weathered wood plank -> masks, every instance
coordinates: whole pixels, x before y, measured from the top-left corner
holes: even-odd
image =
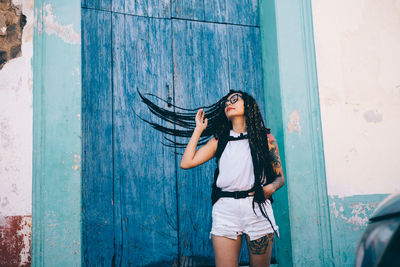
[[[211,104],[215,102],[228,92],[227,34],[225,25],[199,22],[173,20],[173,49],[174,71],[174,84],[177,106],[192,107]],[[215,166],[215,160],[210,161],[198,167],[188,170],[183,170],[179,168],[180,156],[177,163],[179,218],[180,253],[185,262],[194,262],[198,265],[213,264],[213,249],[209,234],[211,227],[211,187],[213,180],[213,173]],[[179,140],[183,142],[188,140]]]
[[[112,5],[112,0],[81,0],[81,7],[96,9],[111,11]]]
[[[204,0],[205,15],[205,19],[206,21],[215,22],[226,22],[230,21],[229,18],[227,11],[227,1],[225,0]]]
[[[226,0],[227,18],[226,22],[235,24],[246,25],[258,26],[259,24],[258,1],[259,0]],[[212,0],[215,1],[217,0]]]
[[[114,83],[114,146],[115,198],[117,225],[121,230],[116,232],[116,238],[121,246],[120,253],[116,259],[116,265],[147,265],[170,266],[178,256],[177,231],[175,161],[173,150],[164,147],[161,143],[163,136],[138,118],[135,114],[153,121],[160,121],[151,114],[145,104],[141,103],[136,91],[137,87],[144,93],[152,93],[164,98],[168,97],[169,92],[166,88],[167,84],[172,86],[172,60],[171,23],[167,20],[116,14],[113,17],[113,39],[114,67],[113,71]]]
[[[192,20],[236,24],[240,25],[259,26],[258,0],[198,0],[194,1],[178,0],[171,0],[172,17]]]
[[[251,94],[257,101],[260,107],[262,114],[264,114],[264,92],[263,87],[262,64],[261,44],[260,35],[260,29],[253,27],[247,27],[232,25],[227,25],[229,39],[229,59],[230,81],[230,88],[243,90]]]
[[[82,119],[82,140],[83,146],[82,179],[82,200],[83,266],[111,266],[114,252],[114,244],[113,240],[114,234],[113,207],[112,203],[113,199],[112,146],[112,86],[111,63],[111,13],[89,9],[82,9]]]
[[[149,17],[166,18],[170,18],[171,16],[170,0],[112,0],[113,4],[113,11],[122,13],[126,14],[142,16]]]
[[[194,20],[204,20],[205,15],[204,0],[186,1],[188,0],[171,0],[172,13],[172,17],[176,18],[180,18]]]

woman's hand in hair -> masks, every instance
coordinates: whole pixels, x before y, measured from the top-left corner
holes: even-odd
[[[200,165],[206,162],[212,158],[215,154],[217,148],[218,140],[214,137],[210,138],[207,143],[198,149],[197,148],[197,144],[203,131],[207,128],[208,118],[204,119],[205,113],[201,108],[197,113],[195,118],[196,122],[196,127],[193,132],[191,137],[187,145],[184,153],[182,157],[180,165],[182,169],[189,169]]]
[[[197,113],[195,118],[196,124],[196,128],[201,129],[201,131],[204,131],[206,128],[208,123],[208,119],[206,117],[204,120],[205,113],[203,109],[199,109]]]

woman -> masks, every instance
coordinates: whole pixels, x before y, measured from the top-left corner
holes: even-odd
[[[183,109],[188,113],[172,112],[158,107],[139,93],[152,112],[162,118],[189,130],[182,130],[170,129],[157,124],[146,121],[162,132],[177,136],[190,137],[183,154],[180,166],[184,169],[188,169],[201,165],[216,156],[218,165],[214,178],[213,191],[212,228],[210,233],[214,250],[216,266],[238,266],[238,262],[243,234],[247,240],[250,262],[251,266],[269,266],[274,237],[277,230],[271,205],[272,194],[285,184],[276,141],[265,126],[258,106],[254,98],[245,92],[230,90],[230,92],[215,104],[198,110],[195,116],[195,128],[193,121],[193,110]],[[174,145],[182,148],[186,145],[168,140]],[[197,150],[199,143],[204,145]],[[203,141],[211,136],[207,142]]]

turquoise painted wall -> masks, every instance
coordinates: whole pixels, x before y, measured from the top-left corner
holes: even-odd
[[[81,266],[81,193],[80,187],[81,181],[81,123],[80,119],[81,107],[81,86],[80,1],[72,0],[51,0],[47,1],[35,0],[34,5],[34,10],[37,22],[34,28],[33,81],[33,159],[32,261],[32,266]]]
[[[279,70],[278,45],[275,10],[275,1],[260,1],[260,17],[262,45],[263,68],[264,74],[263,80],[264,84],[265,110],[265,114],[266,123],[272,130],[272,132],[277,140],[279,151],[282,161],[284,172],[286,175],[284,136],[284,128],[282,122],[282,113]],[[289,210],[288,203],[288,198],[287,185],[278,190],[275,194],[274,210],[276,218],[280,231],[280,239],[276,239],[278,250],[278,261],[280,266],[292,266],[292,255]]]
[[[332,229],[332,244],[334,259],[334,265],[337,266],[350,267],[354,266],[355,260],[355,250],[358,239],[366,227],[368,219],[372,214],[376,207],[384,198],[388,196],[387,194],[373,194],[371,195],[357,195],[345,197],[333,196],[329,196],[330,218]]]
[[[278,260],[281,266],[353,266],[355,258],[355,246],[366,225],[368,219],[379,202],[385,198],[387,194],[365,195],[357,195],[348,197],[328,196],[327,189],[321,127],[320,109],[315,56],[311,2],[307,0],[291,1],[260,0],[260,21],[262,33],[263,63],[267,121],[278,140],[287,181],[286,187],[277,192],[276,213],[281,232]]]
[[[282,266],[333,266],[333,255],[331,239],[331,226],[329,216],[329,205],[326,185],[325,168],[317,81],[311,8],[310,0],[291,1],[287,0],[261,0],[260,23],[262,30],[264,78],[268,123],[272,129],[276,129],[277,140],[282,154],[285,170],[287,195],[285,189],[277,194],[277,202],[280,207],[277,212],[278,223],[283,226],[281,246],[278,259]]]

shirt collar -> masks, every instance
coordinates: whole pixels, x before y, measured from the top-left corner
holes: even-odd
[[[240,136],[241,133],[237,133],[231,129],[230,132],[230,136],[236,137]],[[246,131],[242,133],[244,134],[243,135],[247,134],[247,131]]]

